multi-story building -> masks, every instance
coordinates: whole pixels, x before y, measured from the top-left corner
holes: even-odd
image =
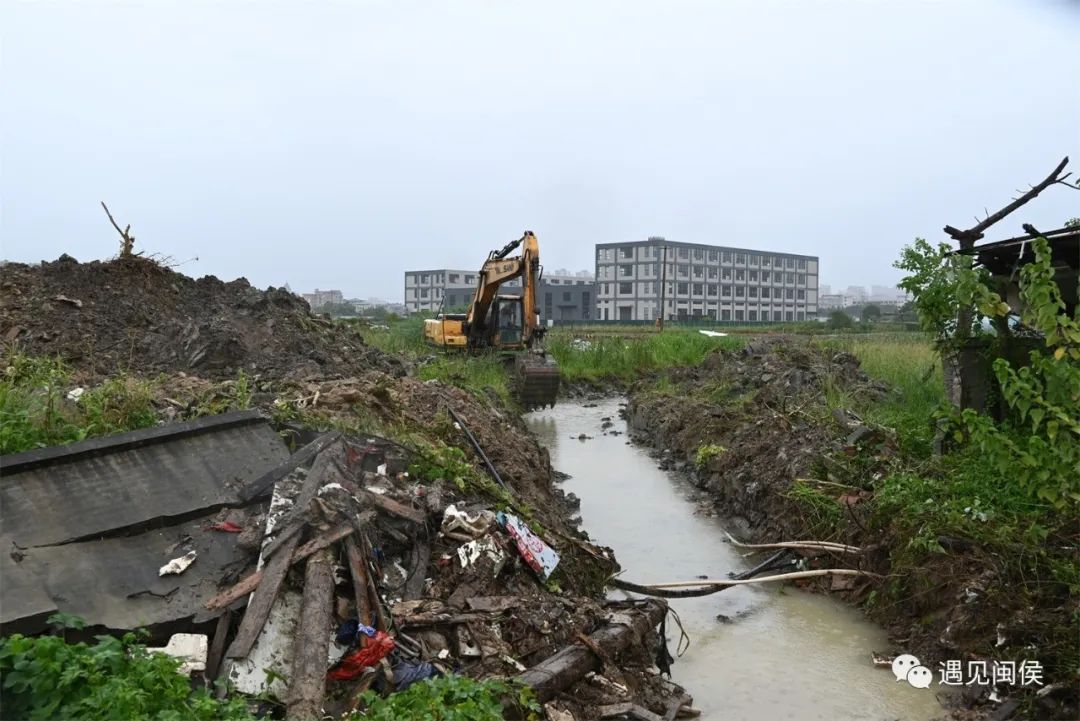
[[[322,290],[316,289],[311,293],[306,293],[302,295],[312,309],[316,309],[328,304],[339,304],[343,303],[343,293],[339,290]]]
[[[818,284],[819,262],[817,257],[760,250],[670,241],[659,236],[642,241],[596,244],[597,320],[655,320],[662,311],[664,319],[675,320],[702,317],[722,321],[769,322],[814,319],[818,313]]]
[[[477,271],[467,271],[440,269],[425,271],[406,271],[405,276],[405,303],[408,314],[423,311],[464,311],[473,298],[478,280]],[[538,294],[542,320],[591,320],[594,316],[595,289],[590,273],[570,274],[564,271],[550,274],[545,272],[542,276]],[[516,279],[503,285],[499,292],[506,295],[519,295],[521,291],[521,281]]]

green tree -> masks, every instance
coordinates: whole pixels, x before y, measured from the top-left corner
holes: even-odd
[[[879,306],[875,304],[869,304],[863,307],[861,317],[863,321],[873,322],[881,319],[882,312]]]
[[[834,330],[847,329],[854,327],[854,322],[851,316],[840,310],[834,310],[829,316],[827,323],[827,327]]]

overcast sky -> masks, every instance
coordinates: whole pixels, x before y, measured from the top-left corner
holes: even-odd
[[[613,2],[221,2],[27,3],[0,2],[2,156],[0,238],[5,259],[32,262],[68,253],[83,261],[115,254],[118,238],[97,204],[104,199],[122,224],[131,223],[141,249],[173,257],[189,275],[243,276],[259,287],[289,283],[294,291],[340,287],[348,296],[401,298],[404,269],[479,266],[488,251],[533,229],[547,268],[593,269],[593,244],[662,235],[670,239],[819,255],[825,284],[893,284],[900,276],[890,267],[901,246],[919,235],[938,241],[943,224],[970,225],[975,214],[1005,204],[1017,188],[1039,180],[1067,153],[1080,176],[1080,2],[1069,0],[745,0]],[[1080,213],[1080,193],[1058,187],[992,231],[991,238],[1017,234],[1023,221],[1049,229]]]

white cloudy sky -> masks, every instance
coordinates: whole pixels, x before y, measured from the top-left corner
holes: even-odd
[[[1016,187],[1039,180],[1067,153],[1080,175],[1080,3],[1075,0],[823,0],[379,2],[8,2],[0,3],[0,239],[3,258],[21,261],[52,259],[67,251],[82,261],[111,255],[118,239],[97,205],[103,198],[147,250],[190,261],[180,268],[191,275],[245,276],[256,285],[341,288],[349,295],[400,298],[404,268],[471,267],[526,228],[538,232],[547,268],[592,269],[592,244],[653,236],[821,255],[822,282],[837,285],[896,282],[891,263],[901,246],[917,235],[940,240],[943,224],[966,225],[975,214],[1007,202]],[[994,231],[997,238],[1020,232],[1021,221],[1051,228],[1080,213],[1080,193],[1058,187]]]

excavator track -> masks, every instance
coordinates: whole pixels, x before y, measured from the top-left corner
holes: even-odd
[[[551,356],[534,353],[523,353],[516,356],[514,360],[516,394],[519,402],[526,411],[555,405],[560,385],[561,377],[557,363]]]

